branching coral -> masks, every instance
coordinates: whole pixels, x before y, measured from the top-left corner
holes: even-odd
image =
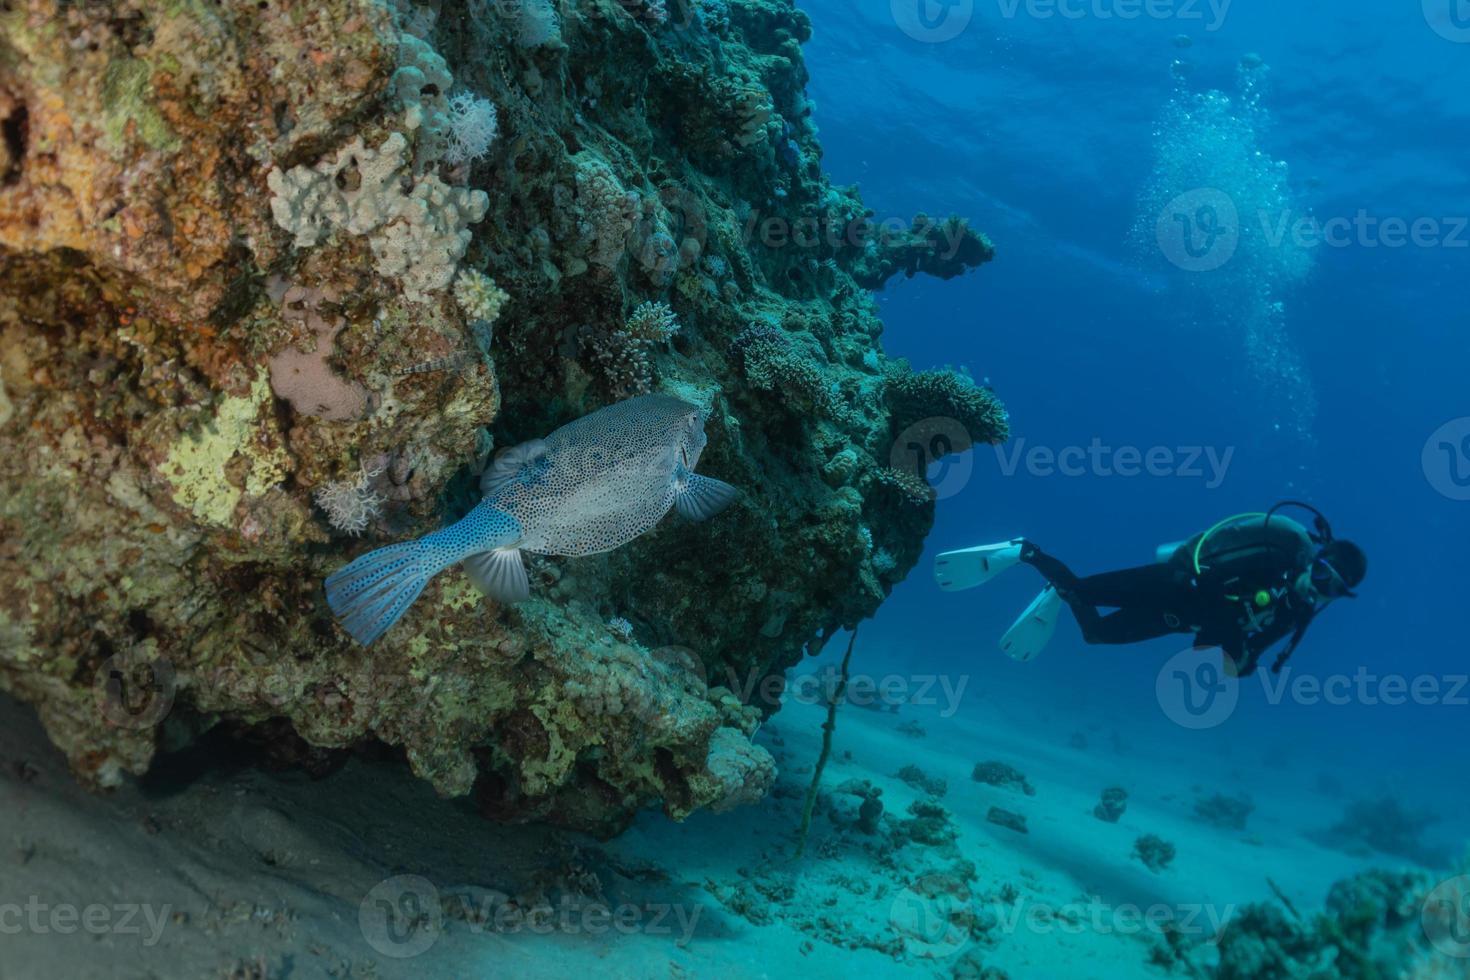
[[[605,268],[615,268],[625,256],[641,205],[637,194],[626,189],[608,164],[595,155],[585,152],[574,158],[577,199],[580,218],[580,231],[588,249],[588,261]]]
[[[509,300],[509,295],[498,287],[491,277],[476,271],[467,269],[461,271],[455,282],[454,296],[461,309],[470,319],[492,324],[498,319],[505,303]]]
[[[583,350],[596,366],[611,394],[618,399],[647,393],[651,390],[653,381],[653,367],[648,344],[633,340],[623,328],[610,329],[589,327],[582,329],[580,342]]]
[[[935,490],[913,471],[905,469],[897,469],[889,467],[876,470],[871,474],[875,485],[892,491],[907,503],[917,506],[934,502],[936,498]]]
[[[913,372],[906,361],[893,362],[885,378],[884,394],[891,411],[895,430],[902,430],[930,419],[942,418],[957,422],[969,440],[969,445],[954,445],[950,451],[961,452],[973,445],[1003,442],[1009,435],[1009,416],[990,389],[977,386],[971,378],[951,370]]]
[[[651,391],[654,375],[652,352],[655,347],[672,339],[679,331],[679,323],[671,308],[660,302],[646,302],[639,305],[623,324],[614,328],[586,327],[581,334],[581,346],[597,367],[612,394],[620,398]]]
[[[651,343],[667,343],[679,332],[680,324],[672,309],[666,303],[649,301],[640,304],[628,318],[625,328],[627,334],[634,340]]]
[[[920,213],[907,231],[881,230],[877,237],[868,241],[853,275],[866,289],[881,290],[891,278],[901,272],[909,279],[921,273],[944,279],[954,278],[991,261],[996,252],[988,238],[972,229],[964,219],[954,216],[938,222]]]
[[[736,336],[730,345],[729,354],[738,364],[751,388],[759,391],[779,393],[796,409],[831,411],[834,407],[833,395],[818,365],[811,356],[798,348],[783,329],[763,323],[754,323]]]

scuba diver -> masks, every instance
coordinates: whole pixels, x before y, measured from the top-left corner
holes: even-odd
[[[1366,555],[1355,543],[1334,537],[1329,523],[1316,507],[1288,500],[1266,512],[1232,516],[1193,538],[1158,548],[1155,564],[1080,578],[1061,562],[1024,538],[946,553],[936,558],[935,575],[942,589],[954,592],[979,586],[1021,562],[1035,567],[1049,584],[1001,639],[1002,650],[1022,662],[1037,656],[1051,639],[1062,604],[1070,607],[1088,644],[1127,644],[1179,633],[1195,633],[1197,647],[1222,647],[1239,677],[1253,674],[1262,655],[1284,638],[1291,637],[1271,668],[1278,674],[1299,646],[1314,618],[1337,598],[1353,598],[1366,573]],[[1314,532],[1277,512],[1288,507],[1302,508],[1315,515]]]

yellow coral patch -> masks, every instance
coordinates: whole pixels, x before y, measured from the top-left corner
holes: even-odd
[[[132,123],[138,136],[150,149],[171,152],[179,150],[180,142],[166,121],[149,99],[152,70],[145,62],[135,59],[120,59],[110,63],[104,78],[102,95],[105,129],[114,147],[125,147],[128,123]]]
[[[408,652],[411,660],[417,661],[426,655],[429,651],[429,639],[422,634],[418,634],[408,641]],[[420,679],[420,668],[414,668],[413,673],[416,679]]]
[[[199,431],[188,434],[173,446],[162,470],[174,487],[173,499],[207,524],[228,525],[243,494],[260,495],[280,481],[287,471],[289,460],[283,449],[262,447],[254,437],[261,410],[270,403],[271,393],[267,373],[260,370],[247,396],[226,398],[220,403],[212,420]],[[239,453],[251,461],[244,491],[227,480],[226,466]]]
[[[29,625],[23,622],[13,622],[4,610],[0,608],[0,649],[7,650],[7,657],[12,663],[23,664],[32,659],[37,651],[31,642]],[[33,617],[39,613],[39,607],[32,602],[29,609]]]
[[[524,790],[532,795],[546,792],[562,782],[574,763],[576,754],[563,737],[562,732],[579,731],[585,727],[573,709],[565,704],[550,706],[536,704],[529,709],[538,720],[547,736],[548,748],[546,759],[521,759],[521,773]],[[594,733],[584,732],[589,742],[601,741]]]
[[[455,575],[447,578],[441,590],[441,604],[452,610],[458,610],[472,608],[479,604],[483,598],[482,594],[462,575]]]

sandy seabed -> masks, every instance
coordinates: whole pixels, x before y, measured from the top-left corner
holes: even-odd
[[[652,812],[611,843],[542,827],[497,825],[481,818],[468,801],[444,801],[394,762],[358,756],[325,778],[176,759],[148,779],[101,798],[79,789],[25,707],[6,700],[0,739],[0,979],[188,977],[720,977],[982,976],[982,964],[1017,979],[1162,977],[1147,961],[1166,921],[1203,942],[1243,904],[1272,897],[1268,877],[1305,912],[1319,907],[1333,881],[1373,863],[1316,846],[1301,835],[1335,816],[1326,802],[1272,795],[1238,833],[1201,822],[1192,810],[1200,789],[1185,758],[1148,758],[1113,730],[1070,731],[1020,704],[988,705],[979,718],[908,706],[897,712],[843,708],[805,858],[789,858],[825,708],[792,702],[756,735],[783,767],[777,789],[763,804],[674,823]],[[933,797],[896,773],[908,765],[943,783],[942,815],[918,826],[910,807]],[[1023,771],[1034,793],[975,782],[970,773],[981,760],[1000,760]],[[1178,848],[1174,864],[1155,874],[1132,855],[1136,838],[1156,833]],[[1116,824],[1091,814],[1103,787],[1122,784],[1130,791],[1128,810]],[[884,813],[874,834],[854,822],[862,783],[881,789]],[[987,821],[994,806],[1025,817],[1025,834]],[[1280,781],[1281,773],[1237,772],[1241,787]]]

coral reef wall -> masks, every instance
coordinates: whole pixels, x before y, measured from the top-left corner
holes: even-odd
[[[747,737],[772,703],[745,704],[732,688],[776,677],[838,628],[869,616],[916,561],[934,509],[899,435],[933,417],[960,418],[974,442],[1004,439],[1005,412],[956,374],[914,374],[883,356],[870,292],[900,272],[954,276],[991,258],[990,243],[958,219],[877,225],[856,194],[823,177],[800,49],[811,25],[791,1],[489,0],[423,5],[383,0],[266,0],[254,4],[16,1],[0,4],[0,686],[33,704],[80,779],[104,787],[216,725],[255,731],[314,753],[374,740],[400,749],[415,772],[445,795],[470,795],[496,820],[540,819],[610,835],[650,804],[675,816],[760,798],[774,765]],[[671,391],[707,409],[710,444],[700,468],[743,489],[738,506],[705,526],[669,521],[608,557],[532,562],[533,601],[510,609],[481,598],[457,570],[437,577],[401,624],[370,650],[355,646],[331,621],[320,580],[362,550],[429,531],[473,503],[476,474],[493,452],[645,389]]]

